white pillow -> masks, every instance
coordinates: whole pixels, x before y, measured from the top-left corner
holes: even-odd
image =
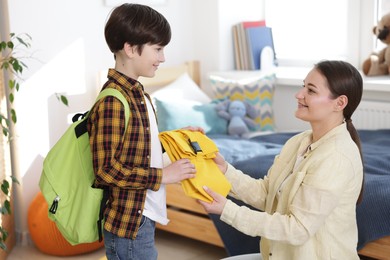
[[[190,77],[188,73],[184,73],[174,81],[161,89],[156,91],[151,94],[152,99],[157,99],[167,101],[174,101],[178,99],[183,99],[201,102],[203,104],[211,102],[211,98],[204,93],[199,87]]]

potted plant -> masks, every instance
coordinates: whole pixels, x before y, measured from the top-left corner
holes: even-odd
[[[7,115],[0,112],[0,126],[4,137],[8,138],[9,142],[6,144],[11,145],[13,136],[12,129],[12,125],[17,123],[17,116],[15,108],[13,107],[16,92],[19,91],[22,73],[28,67],[23,61],[30,57],[28,50],[31,46],[32,38],[26,33],[18,35],[11,33],[9,39],[0,42],[0,68],[3,78],[8,79],[3,81],[3,92],[5,93],[7,104]],[[0,250],[7,250],[6,241],[9,235],[7,229],[3,226],[2,217],[6,215],[11,215],[11,210],[12,206],[11,199],[12,183],[19,183],[12,173],[4,176],[0,176],[0,186],[1,184],[0,199]],[[68,101],[65,96],[56,93],[56,96],[63,104],[68,105]]]

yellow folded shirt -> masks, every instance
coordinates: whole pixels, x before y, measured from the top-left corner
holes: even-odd
[[[159,133],[159,138],[171,161],[174,162],[183,158],[187,158],[196,166],[196,177],[181,181],[181,183],[186,195],[198,199],[208,202],[214,200],[204,191],[203,186],[207,186],[214,191],[226,197],[231,188],[231,185],[213,160],[218,149],[214,142],[205,135],[198,131],[180,130],[174,130]]]

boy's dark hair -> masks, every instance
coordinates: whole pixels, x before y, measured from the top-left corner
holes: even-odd
[[[137,46],[137,51],[141,56],[144,44],[157,44],[165,47],[170,41],[171,37],[171,30],[168,22],[165,17],[155,10],[148,6],[137,4],[126,3],[114,8],[105,26],[105,38],[111,52],[115,53],[123,48],[124,44],[127,43],[133,46]]]

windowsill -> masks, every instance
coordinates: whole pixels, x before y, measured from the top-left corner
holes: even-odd
[[[276,85],[290,85],[299,86],[303,83],[303,79],[304,79],[311,68],[299,67],[278,67],[275,69],[276,77]],[[377,76],[373,77],[367,77],[362,74],[364,85],[364,91],[386,92],[390,92],[390,75]]]
[[[268,71],[255,70],[247,71],[240,70],[217,72],[213,72],[209,75],[216,75],[236,80],[249,80],[257,78],[260,75],[265,75],[271,72],[276,72],[276,85],[291,86],[301,86],[303,83],[303,81],[307,74],[312,68],[304,67],[280,67],[280,66]],[[364,76],[362,72],[364,84],[364,91],[373,92],[383,92],[390,93],[390,75],[387,75],[371,77]]]

